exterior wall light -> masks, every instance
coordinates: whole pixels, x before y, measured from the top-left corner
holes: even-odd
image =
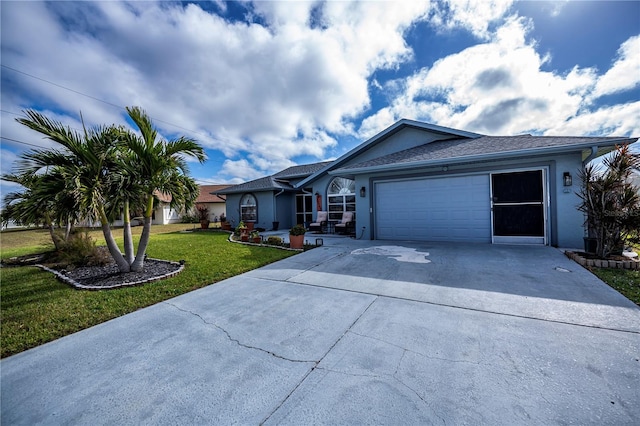
[[[572,186],[572,174],[571,176],[570,172],[564,172],[563,175],[563,183],[565,187]]]
[[[363,197],[363,199],[366,195],[366,189],[363,185],[360,190],[360,197]]]

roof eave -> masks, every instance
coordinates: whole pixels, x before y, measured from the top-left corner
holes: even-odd
[[[534,148],[523,150],[519,150],[504,152],[445,158],[444,159],[428,160],[365,167],[350,169],[339,169],[327,172],[331,175],[339,175],[343,176],[365,174],[363,173],[392,171],[420,167],[425,167],[449,165],[453,163],[468,163],[482,161],[491,161],[516,157],[577,152],[581,152],[594,146],[600,147],[612,147],[608,150],[598,150],[598,154],[594,159],[609,152],[617,145],[621,143],[634,143],[638,138],[620,138],[596,143],[589,143],[567,146]]]
[[[214,193],[216,196],[222,195],[257,192],[265,192],[282,191],[280,190],[289,191],[295,191],[295,188],[270,187],[266,187],[264,188],[245,188],[222,192],[222,191]]]

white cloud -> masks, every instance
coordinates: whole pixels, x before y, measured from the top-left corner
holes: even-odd
[[[467,30],[476,36],[482,39],[488,39],[490,35],[489,27],[491,23],[503,18],[513,4],[513,0],[451,0],[448,2],[440,2],[434,4],[433,22],[436,26],[450,29],[459,27]]]
[[[3,63],[37,76],[116,105],[138,105],[145,109],[164,133],[187,134],[210,148],[219,149],[229,158],[235,160],[250,152],[255,160],[265,159],[274,166],[298,155],[310,155],[322,159],[327,149],[336,146],[334,136],[354,133],[350,120],[369,108],[368,79],[377,68],[393,68],[413,57],[403,38],[403,32],[414,22],[425,17],[429,7],[428,2],[322,2],[258,2],[247,6],[255,16],[261,16],[268,25],[233,22],[206,12],[193,3],[185,7],[165,2],[8,2],[3,5]],[[82,111],[93,123],[124,123],[123,110],[18,74],[21,88],[63,113]],[[169,125],[164,122],[179,124],[193,133]]]
[[[630,38],[622,44],[618,51],[618,57],[610,69],[598,79],[593,95],[597,97],[624,91],[635,88],[640,82],[640,36],[636,36]]]
[[[16,154],[12,151],[7,149],[2,148],[0,151],[0,174],[4,175],[13,172],[13,164],[18,158]],[[4,200],[5,196],[12,192],[16,192],[20,191],[23,187],[21,185],[11,182],[0,180],[0,206],[4,206]]]
[[[552,127],[546,129],[544,133],[548,135],[603,135],[637,137],[640,136],[640,122],[637,117],[640,117],[640,101],[618,105],[602,107],[592,111],[586,111]]]
[[[640,38],[635,36],[620,47],[618,59],[610,70],[600,77],[595,69],[575,67],[566,74],[542,70],[547,58],[537,52],[535,42],[528,42],[526,37],[531,25],[524,18],[510,17],[496,31],[490,42],[473,46],[439,60],[430,68],[423,68],[406,78],[388,84],[396,93],[390,105],[364,120],[359,132],[362,137],[370,136],[401,118],[411,118],[481,133],[510,135],[528,132],[551,134],[606,134],[627,135],[640,134],[637,117],[638,107],[636,103],[593,109],[591,94],[599,91],[609,93],[634,87],[640,77],[637,73]]]
[[[544,4],[543,7],[547,7],[551,10],[549,10],[549,15],[553,18],[560,16],[564,8],[569,2],[571,0],[556,0],[558,1],[551,2],[547,2],[547,4]]]
[[[245,159],[241,159],[239,160],[225,160],[223,164],[220,172],[217,177],[220,177],[222,181],[229,183],[239,183],[256,179],[265,176],[264,171],[256,170],[255,166]],[[234,176],[230,180],[228,176]]]
[[[16,113],[2,112],[2,136],[9,139],[3,139],[3,145],[23,150],[51,148],[59,148],[59,145],[45,138],[45,136],[28,128],[17,121],[18,118],[27,118],[23,111],[19,109]],[[45,109],[40,112],[52,120],[58,122],[76,132],[82,132],[82,123],[79,114],[75,114],[75,116],[61,114],[57,112]],[[88,123],[86,127],[91,127]]]
[[[257,178],[292,165],[295,157],[324,159],[341,151],[337,140],[369,135],[404,117],[486,133],[514,134],[529,131],[585,134],[604,129],[617,133],[638,131],[632,116],[638,105],[593,109],[593,98],[637,87],[639,36],[624,42],[611,69],[605,72],[577,67],[563,74],[544,70],[547,59],[528,38],[531,23],[523,18],[508,17],[513,1],[460,0],[447,3],[424,1],[405,2],[287,1],[243,3],[253,22],[237,22],[202,10],[197,3],[184,6],[171,2],[4,2],[2,6],[2,63],[115,105],[144,107],[166,138],[182,134],[196,139],[208,148],[220,150],[227,159],[212,177],[235,182]],[[124,110],[2,67],[2,108],[17,113],[37,102],[49,113],[76,127],[79,110],[83,112],[87,124],[126,123]],[[484,42],[437,61],[432,67],[419,69],[409,77],[387,82],[374,71],[396,70],[414,60],[414,53],[404,37],[413,24],[428,19],[432,28],[464,29]],[[47,142],[3,114],[3,136],[47,146]],[[370,91],[383,88],[391,104],[367,117],[356,131],[353,126],[371,107]],[[227,5],[217,0],[209,8],[224,12]]]

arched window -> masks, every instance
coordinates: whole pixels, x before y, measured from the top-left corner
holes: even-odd
[[[355,197],[355,181],[346,178],[336,177],[330,182],[328,190],[328,200],[329,220],[340,220],[342,217],[342,213],[346,211],[355,211],[356,198]]]
[[[257,222],[257,205],[255,196],[251,194],[246,194],[242,196],[240,203],[240,220],[244,222]]]

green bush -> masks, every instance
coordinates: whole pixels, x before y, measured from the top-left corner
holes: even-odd
[[[303,235],[306,233],[306,229],[302,225],[298,224],[299,225],[296,225],[290,229],[289,234],[295,236]]]
[[[107,250],[97,247],[96,242],[87,232],[72,234],[67,241],[61,241],[60,249],[55,252],[52,260],[57,263],[67,266],[89,266],[104,265],[110,262],[110,256]]]
[[[181,217],[181,222],[184,223],[198,223],[199,221],[197,216],[195,215],[186,214]]]
[[[282,238],[275,236],[269,236],[266,241],[266,244],[271,245],[277,246],[281,246],[283,243],[283,242]]]
[[[631,152],[628,145],[616,146],[616,151],[603,161],[604,171],[598,165],[590,164],[583,169],[579,174],[582,185],[578,194],[581,200],[578,209],[585,214],[588,236],[596,239],[597,243],[595,254],[599,257],[605,259],[614,254],[621,254],[625,245],[636,243],[635,238],[640,231],[640,196],[638,192],[638,188],[633,185],[631,178],[634,169],[638,168],[638,161]]]

